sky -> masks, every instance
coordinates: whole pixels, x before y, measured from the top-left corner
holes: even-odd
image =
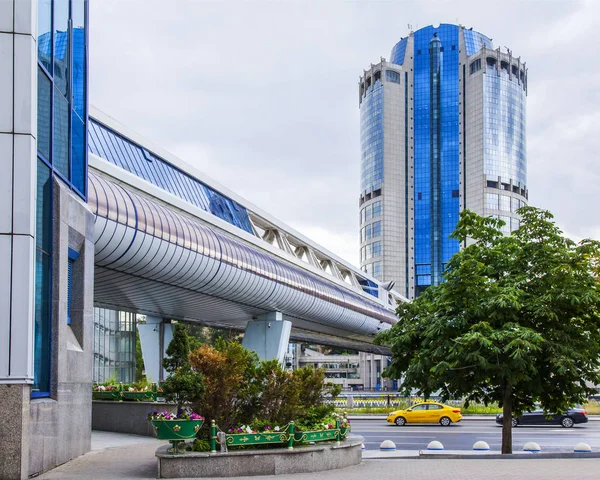
[[[563,231],[573,239],[600,238],[600,54],[597,21],[600,17],[600,1],[440,1],[293,1],[91,0],[90,5],[90,103],[132,129],[155,142],[251,202],[351,263],[358,265],[358,200],[360,176],[358,82],[363,70],[389,56],[393,45],[412,30],[442,23],[463,24],[492,38],[495,47],[508,47],[528,65],[527,130],[528,191],[530,204],[550,210]]]

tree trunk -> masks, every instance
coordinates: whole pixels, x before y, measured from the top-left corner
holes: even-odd
[[[502,447],[501,454],[512,454],[512,391],[509,381],[505,382],[503,396],[503,414],[502,437]]]

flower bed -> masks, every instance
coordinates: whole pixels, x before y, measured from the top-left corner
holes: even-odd
[[[345,416],[338,416],[333,423],[324,423],[317,425],[305,430],[298,430],[294,422],[291,422],[283,428],[270,426],[264,427],[259,431],[247,425],[230,429],[226,434],[226,442],[228,447],[235,447],[253,445],[278,444],[287,445],[291,450],[294,443],[310,443],[326,441],[335,441],[339,442],[347,437],[351,430],[350,424],[348,420]],[[211,451],[215,452],[217,443],[217,426],[212,420],[210,436]]]
[[[156,401],[162,392],[162,389],[155,384],[148,386],[141,387],[133,385],[126,385],[122,384],[116,385],[94,385],[92,388],[92,400],[133,401]]]
[[[243,426],[235,429],[231,429],[226,435],[227,447],[234,446],[254,445],[267,444],[284,444],[289,443],[290,437],[293,436],[293,422],[282,429],[277,426],[272,428],[267,426],[260,432],[252,429],[250,426]]]

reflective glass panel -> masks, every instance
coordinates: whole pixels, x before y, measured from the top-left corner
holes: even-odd
[[[36,247],[50,254],[51,246],[51,198],[51,181],[50,170],[42,161],[37,160],[37,184],[36,207]]]
[[[85,50],[85,4],[84,0],[72,0],[72,22],[73,28],[72,32],[73,52],[72,64],[73,100],[73,107],[82,120],[85,118],[85,82],[86,74],[85,69],[86,65]]]
[[[69,0],[54,0],[54,14],[53,18],[54,28],[54,70],[53,75],[55,84],[65,96],[69,88],[69,38],[68,34],[69,4]]]
[[[85,173],[86,157],[85,134],[85,127],[82,121],[76,113],[72,110],[72,137],[71,150],[72,172],[72,183],[81,193],[85,194],[86,180]]]
[[[52,37],[51,32],[52,26],[51,21],[52,15],[51,0],[39,0],[38,5],[38,59],[51,75],[52,73]]]
[[[53,156],[53,162],[54,168],[58,171],[67,179],[69,179],[69,115],[70,109],[66,99],[56,87],[54,90],[54,115]]]
[[[51,99],[52,89],[51,82],[42,70],[38,67],[38,83],[37,126],[38,131],[37,142],[37,150],[49,161],[51,161],[50,150],[51,124],[52,113],[51,106]]]

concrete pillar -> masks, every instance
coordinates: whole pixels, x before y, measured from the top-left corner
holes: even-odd
[[[140,336],[140,340],[147,379],[152,382],[156,382],[163,381],[168,375],[162,366],[162,361],[165,356],[169,344],[173,337],[173,324],[165,322],[162,318],[158,317],[146,316],[146,324],[138,324],[137,326]]]
[[[0,177],[0,397],[3,407],[3,419],[0,424],[0,479],[28,478],[29,436],[29,400],[33,378],[35,253],[35,206],[37,169],[36,148],[37,122],[37,2],[33,0],[0,0],[0,169],[3,173]]]
[[[247,325],[242,345],[248,349],[256,352],[261,360],[277,359],[282,365],[283,363],[290,336],[292,322],[284,320],[281,312],[270,312],[258,316],[256,320],[251,320]]]

